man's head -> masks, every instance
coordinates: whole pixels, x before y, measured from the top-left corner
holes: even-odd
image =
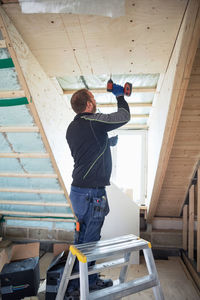
[[[86,89],[83,89],[79,90],[73,94],[71,100],[71,104],[72,108],[76,114],[82,113],[85,112],[95,113],[96,111],[96,102],[92,93]]]

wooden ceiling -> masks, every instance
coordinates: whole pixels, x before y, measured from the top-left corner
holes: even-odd
[[[126,15],[118,18],[112,18],[99,16],[89,15],[55,14],[22,14],[20,6],[12,1],[4,0],[3,5],[4,9],[43,68],[46,73],[51,77],[70,75],[114,74],[161,73],[165,73],[178,34],[180,25],[187,5],[188,0],[126,0]]]

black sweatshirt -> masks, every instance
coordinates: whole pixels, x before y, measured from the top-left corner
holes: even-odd
[[[129,107],[123,96],[118,96],[117,100],[118,111],[110,114],[96,113],[81,113],[76,115],[74,119],[70,124],[67,130],[66,137],[68,143],[74,160],[74,169],[72,175],[73,179],[72,186],[91,188],[103,187],[110,184],[110,179],[112,164],[109,140],[107,132],[118,128],[127,123],[130,119],[130,114]]]

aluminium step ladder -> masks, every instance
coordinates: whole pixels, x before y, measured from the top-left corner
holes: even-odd
[[[57,295],[55,300],[63,300],[68,284],[69,280],[80,277],[80,300],[91,300],[102,299],[106,300],[117,299],[130,295],[149,288],[153,288],[154,295],[156,300],[164,300],[163,293],[160,284],[151,248],[151,243],[131,234],[111,239],[95,242],[70,246],[70,249]],[[113,286],[102,289],[97,291],[89,292],[88,274],[93,274],[106,269],[120,266],[121,268],[119,278],[113,282]],[[126,282],[127,269],[130,263],[130,259],[132,252],[142,250],[143,251],[149,275]],[[102,263],[97,263],[93,266],[88,268],[87,262],[114,257],[114,260],[110,260]],[[72,271],[76,257],[79,261],[79,273],[73,273]],[[116,256],[121,256],[121,258],[116,259]]]

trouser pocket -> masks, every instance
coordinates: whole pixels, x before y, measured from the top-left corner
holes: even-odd
[[[93,218],[97,219],[101,219],[105,217],[109,212],[109,208],[108,201],[106,195],[104,195],[100,197],[93,197],[93,203],[92,201],[93,209]]]

